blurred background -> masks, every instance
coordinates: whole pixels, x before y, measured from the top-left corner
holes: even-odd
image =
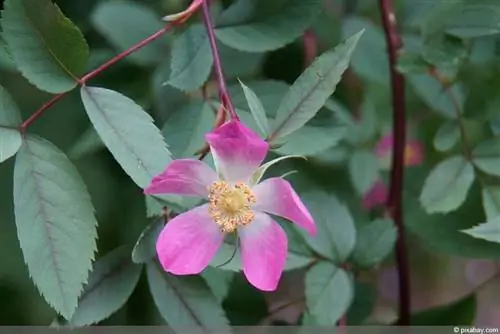
[[[225,73],[233,85],[237,76],[242,80],[269,79],[292,83],[311,60],[311,56],[334,46],[343,38],[365,26],[367,30],[355,54],[352,65],[337,89],[336,98],[352,113],[365,112],[367,97],[376,105],[373,114],[380,122],[379,136],[391,114],[387,61],[376,0],[325,0],[324,10],[308,33],[314,35],[313,47],[305,47],[311,40],[301,38],[278,50],[266,53],[243,53],[220,45]],[[410,217],[413,228],[410,237],[413,307],[417,310],[456,302],[473,290],[478,290],[477,300],[463,302],[462,317],[473,317],[477,326],[500,325],[500,285],[497,262],[484,257],[479,253],[462,254],[441,238],[454,228],[447,223],[464,220],[478,222],[483,219],[478,189],[474,189],[465,206],[454,215],[434,218],[432,222],[421,216]],[[31,127],[30,131],[48,139],[69,155],[85,180],[94,204],[99,225],[99,255],[126,243],[134,243],[149,220],[141,190],[126,175],[96,137],[83,108],[78,91],[73,91]],[[17,239],[12,200],[12,174],[14,158],[0,165],[0,325],[50,325],[56,315],[38,293],[28,274]],[[63,12],[83,31],[91,49],[90,70],[157,30],[161,16],[183,10],[190,2],[181,0],[126,0],[136,4],[140,14],[153,19],[150,26],[140,24],[127,12],[116,12],[111,16],[103,10],[103,4],[113,0],[55,0]],[[162,83],[168,80],[170,68],[170,45],[179,31],[174,31],[134,58],[126,59],[92,80],[92,84],[116,90],[132,98],[149,111],[161,126],[191,98],[199,96],[199,92],[183,92]],[[297,323],[303,308],[301,300],[303,273],[299,270],[287,274],[278,292],[264,295],[253,290],[242,280],[233,285],[225,306],[235,311],[229,316],[234,324]],[[424,85],[408,89],[412,135],[426,146],[423,165],[407,170],[407,189],[419,189],[428,170],[441,156],[432,149],[433,137],[440,123],[431,110],[433,101]],[[366,289],[356,294],[357,306],[369,315],[367,322],[390,322],[395,319],[397,307],[397,282],[391,258],[382,267],[363,273],[361,280],[366,281]],[[483,38],[471,47],[472,64],[462,76],[472,73],[467,84],[476,86],[476,101],[469,105],[467,112],[473,115],[482,109],[480,90],[500,88],[499,76],[494,77],[500,68],[498,37]],[[147,325],[164,323],[151,300],[144,274],[136,290],[126,306],[102,324],[112,325]],[[32,87],[0,53],[0,83],[13,95],[25,119],[51,96]],[[396,0],[397,17],[409,37],[407,47],[418,49],[418,33],[413,27],[421,12],[435,1],[422,0]],[[339,167],[331,168],[322,163],[300,166],[317,181],[341,193],[350,187],[339,181],[346,174]],[[481,128],[481,121],[471,117],[471,128]],[[223,0],[218,4],[224,7],[230,5],[231,0]],[[358,198],[352,200],[358,210],[362,210]],[[214,85],[208,84],[208,93],[215,94]],[[351,315],[352,322],[356,323],[356,315]],[[500,254],[488,258],[500,258]]]

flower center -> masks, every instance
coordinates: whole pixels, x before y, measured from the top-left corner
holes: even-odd
[[[238,226],[244,226],[250,223],[254,219],[254,214],[251,209],[251,205],[257,202],[254,195],[248,186],[243,183],[237,183],[233,186],[224,181],[216,181],[209,188],[209,212],[215,223],[219,225],[222,231],[229,233],[235,231]]]

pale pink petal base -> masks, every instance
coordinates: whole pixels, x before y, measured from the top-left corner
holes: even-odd
[[[257,288],[263,291],[272,291],[276,290],[286,263],[288,249],[287,238],[286,234],[280,225],[265,213],[256,212],[255,219],[248,225],[239,229],[239,235],[241,242],[241,254],[244,274],[250,283]]]
[[[255,210],[262,211],[285,218],[295,223],[312,235],[314,235],[318,232],[315,224],[313,218],[292,187],[289,182],[281,178],[269,178],[257,185],[252,189],[255,195],[257,202],[254,208]]]
[[[266,157],[270,145],[254,132],[238,121],[230,121],[205,136],[208,144],[210,145],[213,158],[219,172],[224,179],[230,182],[242,181],[246,182]]]
[[[213,182],[217,181],[217,175],[206,163],[193,159],[178,159],[169,164],[165,171],[152,179],[151,184],[143,192],[148,195],[155,194],[169,194],[195,196],[204,197],[208,197],[208,188]]]
[[[217,224],[215,224],[209,214],[207,205],[202,205],[178,216],[168,222],[160,234],[157,240],[156,247],[159,260],[164,270],[176,275],[183,275],[198,274],[206,268],[218,250],[224,240],[225,234],[221,232]]]

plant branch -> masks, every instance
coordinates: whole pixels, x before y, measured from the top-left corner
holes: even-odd
[[[398,274],[399,288],[399,316],[398,325],[410,326],[411,299],[410,290],[410,279],[406,240],[406,234],[403,216],[403,199],[404,171],[404,158],[406,142],[406,122],[405,99],[405,79],[396,69],[398,54],[402,46],[402,39],[398,30],[394,9],[391,0],[379,0],[380,12],[388,48],[392,93],[393,117],[393,152],[390,187],[389,196],[387,204],[387,208],[398,230],[398,239],[396,245],[396,258]]]
[[[234,107],[227,89],[226,83],[222,68],[220,57],[217,46],[217,44],[209,7],[209,1],[207,0],[203,4],[203,12],[204,22],[207,32],[210,44],[212,54],[214,62],[214,68],[216,73],[219,86],[219,95],[222,105],[227,108],[230,118],[238,120],[239,118]]]

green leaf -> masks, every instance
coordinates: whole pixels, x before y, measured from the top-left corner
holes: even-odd
[[[436,307],[412,314],[411,319],[411,326],[465,326],[473,324],[476,314],[477,300],[475,294],[470,294],[459,300],[450,304]]]
[[[315,325],[324,326],[334,326],[348,309],[354,297],[353,284],[348,274],[342,269],[336,267],[332,264],[327,262],[320,262],[313,267],[306,273],[305,284],[305,289],[306,303],[308,310],[314,319]]]
[[[488,186],[483,188],[482,192],[483,206],[487,220],[489,221],[494,219],[500,216],[500,187],[496,186]]]
[[[500,243],[500,217],[496,217],[496,218],[490,221],[485,222],[466,230],[462,230],[462,232],[471,236],[478,239],[483,239],[492,242]]]
[[[229,47],[224,44],[220,43],[218,45],[218,49],[221,60],[223,72],[227,79],[235,78],[251,77],[256,74],[260,70],[267,55],[264,53],[252,53],[239,51]]]
[[[196,24],[191,26],[178,36],[172,46],[171,65],[171,71],[168,83],[169,84],[179,89],[188,91],[197,89],[203,85],[208,79],[212,69],[213,59],[210,47],[209,39],[204,26],[200,24]]]
[[[283,97],[289,89],[290,85],[282,81],[272,80],[255,80],[246,82],[246,84],[259,98],[263,106],[267,116],[271,118],[274,118],[279,107]],[[240,85],[233,85],[228,87],[230,93],[232,98],[232,101],[236,109],[241,110],[246,110],[250,112],[247,100],[242,90]]]
[[[17,71],[16,65],[15,64],[10,53],[4,40],[0,34],[0,69],[13,71]]]
[[[475,178],[474,167],[461,156],[455,156],[447,159],[435,166],[425,181],[420,197],[420,201],[422,205],[428,213],[445,213],[457,209],[465,200],[468,192]]]
[[[362,325],[365,320],[372,314],[374,309],[376,305],[378,295],[373,285],[361,282],[355,282],[355,295],[352,303],[347,313],[347,325],[351,326],[354,325]]]
[[[161,218],[155,220],[151,223],[144,229],[136,242],[132,252],[132,261],[138,264],[147,263],[154,259],[156,255],[156,242],[159,235],[165,226],[164,222],[165,218]]]
[[[492,139],[483,142],[479,144],[473,149],[472,154],[473,162],[475,166],[484,172],[493,175],[500,176],[500,139]]]
[[[239,79],[239,82],[243,90],[246,99],[248,104],[249,109],[258,126],[264,135],[269,136],[270,134],[270,130],[265,110],[260,100],[253,90],[244,84]]]
[[[97,152],[106,147],[105,146],[94,127],[89,127],[79,138],[75,144],[73,145],[68,154],[71,159],[79,159]]]
[[[275,140],[290,134],[302,127],[308,121],[316,115],[316,114],[334,92],[337,85],[348,66],[351,55],[357,43],[363,32],[361,31],[347,39],[341,44],[317,58],[294,83],[283,98],[277,113],[274,123],[271,137]]]
[[[158,310],[169,326],[178,332],[183,332],[187,327],[192,328],[202,328],[206,330],[217,328],[217,333],[230,333],[229,324],[224,311],[202,278],[198,276],[188,276],[178,277],[161,271],[156,263],[147,264],[147,273],[150,290],[156,306]]]
[[[207,284],[210,288],[212,292],[217,299],[219,303],[222,303],[229,293],[231,287],[231,283],[233,282],[235,274],[232,272],[214,268],[212,267],[207,267],[202,273],[201,275]]]
[[[153,123],[153,119],[142,108],[129,98],[117,92],[108,89],[82,86],[81,97],[88,116],[102,140],[116,160],[139,187],[144,188],[149,185],[152,178],[158,174],[170,163],[171,157],[160,131]]]
[[[215,121],[215,116],[211,106],[207,103],[201,100],[192,100],[174,113],[166,122],[162,130],[162,132],[170,148],[172,153],[175,158],[193,158],[196,152],[205,146],[205,134],[211,130]]]
[[[379,178],[378,164],[378,160],[374,153],[370,151],[362,150],[358,150],[353,153],[348,162],[348,168],[351,181],[358,195],[363,195],[370,190],[375,183]]]
[[[428,63],[424,60],[420,54],[407,52],[401,54],[398,59],[397,68],[398,71],[403,74],[420,74],[427,73],[430,67]]]
[[[305,125],[296,131],[282,139],[277,141],[278,147],[272,150],[281,155],[288,155],[295,154],[303,156],[313,156],[337,145],[344,137],[347,131],[347,127],[342,125],[331,127],[325,127]],[[280,144],[283,140],[284,144]]]
[[[267,170],[268,169],[275,164],[281,161],[291,158],[304,158],[304,157],[297,155],[288,155],[290,156],[285,156],[279,157],[270,161],[269,161],[258,168],[256,172],[252,175],[250,182],[250,184],[255,185],[260,182],[261,179],[264,175]]]
[[[144,39],[163,28],[164,24],[158,16],[150,9],[145,5],[126,0],[112,0],[110,1],[100,2],[95,8],[90,18],[93,25],[98,32],[102,35],[119,51],[124,51]],[[126,58],[140,65],[154,65],[162,61],[169,50],[169,44],[166,37],[160,37],[143,48],[132,54]]]
[[[67,319],[71,317],[75,309],[84,284],[87,280],[96,249],[97,225],[91,200],[85,185],[78,172],[65,155],[49,142],[35,137],[27,137],[17,156],[14,171],[14,208],[19,242],[31,277],[43,296],[54,309]]]
[[[392,221],[384,219],[378,219],[360,228],[357,233],[357,242],[351,258],[354,264],[362,268],[370,268],[382,262],[390,253],[394,247],[397,239],[397,230]]]
[[[436,150],[443,152],[451,149],[459,142],[460,136],[460,129],[458,124],[454,121],[449,121],[442,124],[435,135],[433,143]]]
[[[454,84],[445,89],[438,80],[426,74],[416,74],[408,77],[410,83],[416,92],[429,107],[444,117],[450,119],[456,119],[463,110],[464,100],[464,91],[463,86],[459,83]]]
[[[3,34],[11,54],[19,70],[29,81],[40,89],[52,93],[61,93],[73,89],[77,84],[76,78],[84,73],[89,55],[89,49],[81,32],[60,10],[51,0],[9,0],[5,2],[2,14],[2,26]]]
[[[17,106],[9,93],[0,85],[0,163],[5,161],[16,154],[22,144],[22,138],[21,134],[17,128],[21,123],[21,116]]]
[[[322,191],[319,190],[315,191],[309,191],[301,194],[301,198],[313,217],[317,226],[318,232],[316,236],[312,237],[303,232],[302,233],[305,237],[308,243],[315,251],[331,260],[339,265],[341,264],[349,257],[355,246],[356,240],[356,231],[354,222],[347,206],[343,204],[334,196]]]
[[[263,0],[239,0],[221,14],[216,25],[216,35],[221,42],[235,49],[250,52],[264,52],[278,49],[292,42],[304,32],[313,22],[320,12],[323,2],[320,0],[275,0],[271,2]]]
[[[95,324],[107,318],[117,311],[125,304],[132,294],[139,280],[143,266],[132,263],[128,247],[120,247],[102,257],[96,262],[93,270],[90,275],[88,284],[86,285],[78,303],[78,307],[68,323],[73,327],[81,327]]]
[[[362,30],[366,31],[359,40],[358,44],[353,52],[351,62],[353,71],[359,75],[372,81],[386,85],[389,80],[389,65],[385,38],[381,29],[377,26],[367,20],[356,17],[348,17],[342,21],[342,36],[346,38]]]

